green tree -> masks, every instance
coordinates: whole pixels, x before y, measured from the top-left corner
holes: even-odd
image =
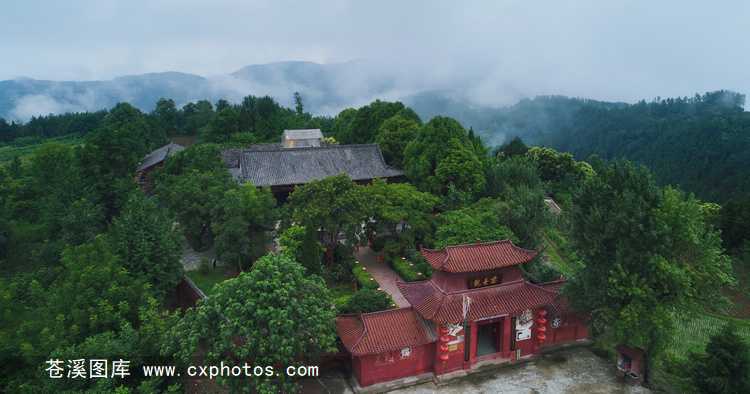
[[[437,203],[438,198],[428,193],[419,192],[415,187],[407,183],[395,183],[389,184],[385,179],[374,179],[372,185],[367,187],[367,198],[370,202],[370,215],[371,219],[367,224],[369,233],[381,233],[386,232],[394,234],[399,233],[398,237],[403,239],[409,244],[413,244],[415,237],[424,238],[431,229],[432,219],[430,213]],[[401,232],[397,228],[399,224],[403,224]]]
[[[211,244],[213,235],[211,226],[215,218],[215,208],[219,207],[226,191],[240,187],[223,167],[209,172],[204,172],[194,169],[190,172],[174,176],[165,176],[164,180],[157,183],[155,190],[156,197],[159,203],[164,205],[172,218],[179,222],[179,227],[185,236],[199,249],[206,244]]]
[[[220,143],[228,141],[232,134],[239,132],[239,114],[233,107],[226,107],[216,112],[212,117],[210,121],[207,129],[203,135],[203,141],[210,142]]]
[[[384,121],[380,127],[379,133],[376,139],[385,160],[387,164],[397,168],[403,168],[403,153],[406,146],[414,137],[419,129],[419,125],[413,120],[408,120],[398,115]]]
[[[359,144],[372,143],[376,141],[380,128],[384,121],[396,115],[405,108],[402,102],[397,102],[393,103],[385,101],[378,100],[362,107],[357,110],[353,113],[348,109],[343,111],[338,116],[342,118],[343,124],[337,128],[337,134],[335,137],[343,144]]]
[[[295,110],[295,111],[298,116],[302,116],[304,113],[304,106],[302,100],[302,98],[299,92],[294,92]]]
[[[265,232],[274,230],[277,215],[275,209],[276,201],[267,186],[261,191],[250,182],[238,188],[233,188],[226,191],[214,214],[215,218],[211,226],[213,232],[216,236],[215,241],[217,256],[225,262],[237,261],[239,269],[242,270],[242,257],[247,249],[251,251],[254,239],[262,250],[269,239]]]
[[[750,392],[750,343],[738,334],[736,323],[730,322],[725,325],[720,332],[712,336],[706,345],[704,354],[698,357],[693,367],[692,374],[695,385],[701,393],[720,393],[724,394]]]
[[[323,236],[328,235],[327,239],[320,238],[321,242],[327,245],[331,259],[331,268],[333,263],[333,256],[332,249],[335,245],[339,235],[345,229],[350,241],[360,238],[362,231],[362,223],[367,219],[369,210],[364,187],[358,185],[351,180],[346,173],[337,175],[318,180],[314,180],[302,186],[297,187],[289,198],[290,203],[287,218],[306,227],[323,230]]]
[[[182,134],[187,135],[196,136],[201,134],[203,130],[207,127],[214,113],[213,106],[208,100],[200,100],[195,103],[189,103],[184,106],[182,110],[184,119],[184,125],[182,130]]]
[[[164,132],[168,136],[173,136],[178,134],[177,125],[177,119],[179,115],[174,99],[161,98],[156,102],[156,106],[150,115],[156,126]]]
[[[142,278],[151,285],[155,295],[163,296],[181,281],[183,269],[180,259],[182,250],[177,233],[172,230],[172,222],[168,220],[166,215],[161,214],[154,203],[146,199],[140,190],[131,192],[125,205],[118,216],[111,223],[108,236],[108,242],[113,252],[122,258],[121,264],[133,275],[138,278]]]
[[[663,190],[655,186],[646,167],[636,168],[626,161],[617,162],[606,168],[596,177],[586,178],[580,191],[574,195],[573,205],[569,210],[571,230],[575,248],[581,251],[584,267],[576,271],[565,289],[576,308],[583,313],[588,313],[588,322],[594,329],[594,333],[605,331],[614,342],[643,347],[647,351],[644,360],[644,372],[647,382],[651,383],[653,378],[653,361],[669,344],[674,325],[674,311],[688,313],[699,310],[708,305],[718,308],[725,300],[721,295],[721,288],[732,283],[728,258],[723,255],[718,234],[706,223],[698,201],[678,190],[671,189]]]
[[[235,390],[267,392],[294,391],[298,385],[278,368],[304,364],[296,357],[301,356],[314,357],[324,352],[335,351],[335,316],[330,295],[322,279],[315,275],[306,275],[304,268],[287,256],[270,254],[255,262],[252,271],[218,284],[212,297],[200,301],[196,308],[188,310],[185,317],[172,331],[164,354],[179,353],[185,359],[189,358],[202,338],[207,338],[206,364],[216,365],[222,362],[226,365],[242,365],[246,362],[256,365],[275,366],[277,372],[270,376],[252,377],[248,379],[229,379]]]
[[[449,183],[453,183],[458,190],[474,192],[480,191],[486,182],[484,175],[482,163],[476,155],[475,145],[468,138],[466,131],[459,122],[451,118],[436,116],[421,127],[414,138],[406,147],[404,151],[404,168],[406,175],[419,190],[436,194],[444,194]],[[452,181],[459,180],[461,186]]]
[[[517,238],[510,229],[502,225],[498,225],[498,217],[492,212],[485,207],[475,205],[473,208],[464,208],[454,211],[449,211],[435,216],[437,227],[435,235],[435,247],[440,248],[447,246],[467,244],[472,244],[478,241],[485,242],[504,240],[510,237],[511,241],[515,243],[519,242]]]
[[[321,257],[325,249],[317,240],[317,235],[315,229],[295,225],[285,230],[279,237],[279,244],[282,248],[281,253],[293,259],[306,268],[308,274],[320,274]]]

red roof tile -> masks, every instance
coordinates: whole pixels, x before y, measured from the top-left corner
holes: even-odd
[[[512,244],[510,239],[499,241],[464,245],[448,246],[438,250],[423,249],[422,253],[425,258],[435,269],[455,273],[480,271],[515,265],[527,262],[536,256],[537,252],[520,248]]]
[[[641,359],[645,354],[645,350],[639,347],[630,347],[626,345],[622,344],[615,345],[615,349],[619,351],[632,359],[637,360]]]
[[[462,308],[463,296],[466,295],[472,299],[472,303],[467,315],[467,320],[471,321],[503,315],[530,308],[536,308],[553,302],[558,297],[556,293],[538,287],[524,281],[486,287],[478,289],[451,293],[445,293],[430,281],[420,282],[397,282],[398,287],[416,311],[426,319],[439,324],[456,323],[463,320]]]
[[[425,344],[437,341],[437,332],[434,324],[422,318],[412,307],[364,314],[358,314],[338,315],[337,330],[345,347],[355,356],[381,353]]]
[[[559,298],[544,307],[552,317],[556,317],[563,316],[575,313],[569,298],[565,295],[561,297],[558,296]],[[551,282],[538,284],[537,286],[543,289],[559,294],[562,288],[568,281],[563,279]]]

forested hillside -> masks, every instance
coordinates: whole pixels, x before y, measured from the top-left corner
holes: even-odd
[[[623,157],[650,167],[657,182],[663,185],[672,184],[694,193],[702,200],[721,203],[731,199],[739,200],[750,191],[750,114],[743,111],[745,95],[724,91],[717,91],[693,98],[657,99],[650,103],[642,101],[637,104],[607,107],[596,105],[583,105],[571,115],[569,119],[542,133],[536,141],[536,145],[544,145],[557,150],[570,153],[579,160],[584,160],[594,153],[604,160]]]

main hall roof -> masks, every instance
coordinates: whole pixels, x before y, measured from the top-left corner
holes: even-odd
[[[345,173],[354,181],[399,177],[404,175],[404,171],[387,165],[377,144],[364,144],[360,145],[341,145],[337,146],[281,149],[275,146],[268,149],[228,149],[221,152],[230,173],[236,178],[250,180],[256,186],[280,186],[305,184],[313,180]]]
[[[426,319],[438,324],[457,323],[464,320],[462,310],[463,296],[470,297],[472,301],[466,317],[467,322],[504,315],[527,309],[533,309],[550,303],[557,299],[557,292],[546,290],[540,287],[521,280],[516,282],[451,293],[445,293],[430,280],[417,282],[397,282],[399,289],[417,312]]]
[[[515,265],[527,262],[536,256],[537,252],[520,248],[514,245],[509,239],[499,241],[464,245],[448,246],[438,250],[423,249],[422,254],[428,262],[437,270],[455,273],[480,271]]]

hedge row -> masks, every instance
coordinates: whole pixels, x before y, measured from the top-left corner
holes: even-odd
[[[380,287],[380,284],[375,280],[371,281],[372,275],[368,272],[362,269],[361,265],[355,265],[352,271],[357,280],[358,285],[361,290],[367,288],[372,289],[376,289]]]

